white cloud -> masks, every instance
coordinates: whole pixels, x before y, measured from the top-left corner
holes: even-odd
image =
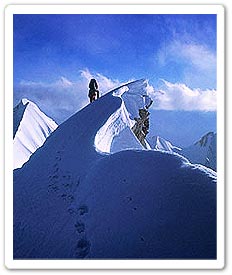
[[[147,85],[146,90],[148,95],[152,98],[154,98],[156,96],[156,92],[153,86],[151,85],[147,82]]]
[[[92,78],[95,78],[99,86],[99,89],[102,94],[103,94],[113,89],[114,88],[118,87],[121,83],[117,80],[113,80],[99,73],[94,74],[92,73],[87,69],[83,70],[81,70],[81,75],[86,84],[86,87],[88,87],[89,80]]]
[[[17,87],[14,88],[14,101],[15,106],[22,98],[27,98],[35,102],[45,113],[53,118],[59,123],[65,120],[70,116],[85,106],[89,103],[88,92],[88,85],[91,78],[95,78],[98,82],[99,88],[101,95],[120,85],[120,82],[117,80],[113,80],[99,73],[94,74],[87,69],[79,71],[78,80],[72,81],[67,78],[62,76],[56,81],[52,83],[36,82],[32,81],[28,81],[22,80]]]
[[[175,50],[180,52],[184,58],[188,59],[195,67],[201,70],[214,71],[216,68],[216,54],[211,51],[205,47],[201,45],[192,44],[188,45],[185,44],[181,45],[177,45]]]
[[[101,95],[125,83],[121,83],[117,80],[113,80],[100,73],[92,73],[87,69],[79,71],[78,80],[73,81],[62,75],[59,80],[52,83],[35,82],[22,80],[14,89],[14,102],[15,106],[22,98],[27,98],[35,102],[41,109],[44,112],[60,123],[85,106],[89,103],[88,92],[88,85],[91,78],[95,78],[98,82]],[[211,90],[191,89],[185,84],[173,83],[163,80],[158,92],[152,85],[147,84],[147,92],[154,100],[152,108],[156,109],[173,110],[185,110],[216,111],[216,90]]]
[[[158,63],[164,67],[168,67],[170,63],[175,63],[177,67],[182,70],[182,74],[181,78],[182,82],[186,83],[192,87],[216,87],[216,68],[217,60],[216,53],[203,45],[194,43],[190,41],[188,42],[183,42],[175,40],[161,48],[157,55]]]
[[[165,65],[169,63],[170,61],[174,61],[178,62],[178,60],[185,61],[199,69],[215,69],[216,63],[216,54],[205,46],[200,44],[192,43],[184,43],[180,41],[174,40],[176,41],[173,41],[169,44],[164,46],[158,53],[158,57],[160,64]]]
[[[163,80],[163,84],[159,91],[154,91],[153,94],[154,101],[153,108],[157,109],[170,110],[175,110],[196,111],[216,111],[217,105],[217,90],[211,90],[191,89],[184,84],[178,83],[173,83]]]

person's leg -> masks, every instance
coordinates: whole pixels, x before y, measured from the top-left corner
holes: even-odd
[[[97,96],[97,100],[99,97],[99,90],[96,90]]]
[[[91,102],[95,101],[95,95],[94,93],[91,97]]]

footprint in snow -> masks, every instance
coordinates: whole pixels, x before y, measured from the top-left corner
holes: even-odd
[[[126,197],[128,201],[132,201],[132,197],[128,197],[130,196]]]
[[[82,205],[78,208],[78,212],[80,216],[81,216],[88,213],[89,209],[88,210],[88,206],[84,205]]]
[[[143,238],[141,235],[140,240],[144,242],[145,241],[144,236]]]
[[[76,246],[76,256],[79,258],[85,258],[88,254],[89,253],[91,244],[88,240],[83,238],[79,240]]]
[[[79,233],[83,233],[85,230],[85,224],[80,222],[77,222],[75,225],[76,231]]]

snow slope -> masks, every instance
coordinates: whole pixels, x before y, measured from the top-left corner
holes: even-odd
[[[198,141],[192,145],[186,148],[185,148],[181,151],[181,155],[185,156],[187,158],[193,163],[198,163],[210,168],[216,171],[216,164],[217,160],[216,151],[216,146],[217,140],[216,133],[210,132],[205,135]]]
[[[146,91],[146,82],[141,80],[126,85],[107,94],[78,112],[59,127],[31,157],[29,161],[21,169],[15,170],[14,177],[14,259],[71,259],[75,258],[108,259],[146,258],[163,259],[216,259],[216,173],[211,170],[199,165],[192,165],[184,158],[178,155],[164,152],[149,150],[125,149],[132,146],[139,147],[136,138],[129,132],[131,119],[130,114],[137,110],[126,106],[135,106],[125,101],[130,101],[129,91],[135,101],[135,93],[140,102],[141,94]],[[127,143],[116,141],[126,128]],[[114,142],[117,143],[117,149],[124,149],[115,153],[110,153]],[[125,100],[124,93],[128,93]]]
[[[82,183],[82,187],[76,192],[77,209],[84,206],[88,207],[88,212],[84,215],[77,214],[78,223],[84,225],[85,233],[79,236],[85,240],[89,247],[85,257],[92,258],[140,258],[171,259],[204,258],[214,258],[216,254],[216,210],[215,197],[216,193],[215,174],[200,167],[192,166],[184,159],[176,155],[155,151],[123,151],[109,156],[96,163],[96,166],[92,168]]]
[[[30,157],[44,142],[49,135],[56,129],[58,125],[50,118],[45,115],[34,103],[26,99],[22,99],[22,100],[14,109],[14,138],[13,142],[14,158],[14,169],[22,167],[23,164],[28,161]]]

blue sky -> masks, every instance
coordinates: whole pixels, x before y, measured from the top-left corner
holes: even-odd
[[[14,105],[24,96],[40,105],[41,109],[51,116],[59,123],[84,106],[88,103],[87,92],[89,78],[94,77],[98,80],[101,92],[104,93],[122,83],[136,79],[145,78],[149,80],[151,96],[157,99],[153,109],[187,111],[216,111],[216,94],[217,90],[216,75],[216,15],[99,15],[14,15]],[[163,94],[155,94],[156,90],[161,90]]]
[[[197,54],[203,54],[205,58],[209,57],[210,64],[215,70],[216,64],[211,64],[216,53],[216,15],[210,15],[14,15],[14,74],[15,84],[23,80],[52,82],[63,75],[74,81],[77,77],[78,71],[87,68],[91,71],[98,72],[111,78],[123,81],[133,78],[137,79],[145,76],[155,83],[161,78],[173,82],[181,82],[187,78],[186,74],[192,70],[194,57],[189,52],[193,46],[192,54],[201,59]],[[198,82],[194,80],[186,80],[191,88],[216,88],[216,78],[214,73],[209,80],[205,78]],[[202,64],[194,64],[199,68]],[[195,61],[199,63],[201,60]]]

